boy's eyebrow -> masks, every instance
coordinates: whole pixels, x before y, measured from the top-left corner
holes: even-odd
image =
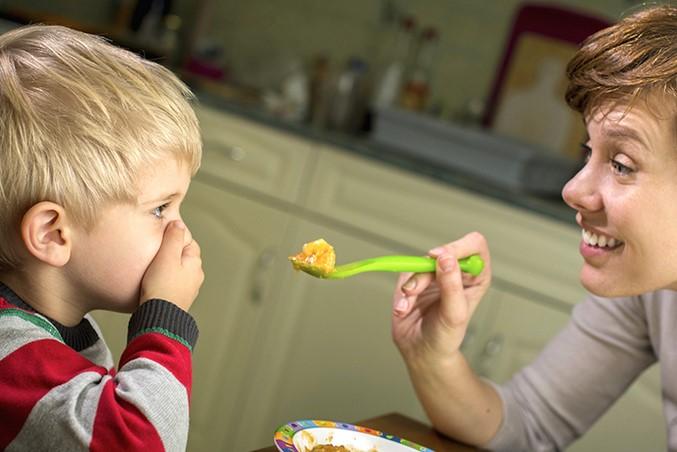
[[[139,204],[144,205],[149,204],[153,204],[159,202],[173,199],[181,196],[184,193],[178,192],[174,192],[172,193],[155,197],[151,198],[153,199],[141,200],[140,199]]]

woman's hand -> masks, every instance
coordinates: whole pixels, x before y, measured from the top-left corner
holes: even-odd
[[[453,359],[460,347],[466,332],[468,324],[481,299],[488,289],[491,279],[491,267],[489,251],[485,238],[475,231],[460,239],[430,251],[429,255],[437,259],[436,273],[402,274],[399,279],[395,290],[393,302],[392,332],[394,340],[406,362],[420,361],[438,363]],[[457,260],[473,254],[479,254],[485,263],[482,273],[476,277],[461,272]]]

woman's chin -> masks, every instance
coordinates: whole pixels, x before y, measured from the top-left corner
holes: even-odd
[[[581,272],[580,279],[582,286],[589,292],[597,296],[607,298],[612,298],[634,296],[647,292],[659,289],[649,284],[638,284],[639,281],[630,277],[612,277],[602,274],[598,271],[586,271],[585,267]]]
[[[630,295],[629,288],[624,288],[620,281],[616,281],[612,278],[606,277],[597,270],[584,267],[581,272],[580,279],[582,286],[590,293],[597,296],[608,298]]]

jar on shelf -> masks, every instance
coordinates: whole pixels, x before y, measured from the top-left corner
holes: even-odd
[[[430,96],[431,83],[439,37],[438,31],[432,27],[426,27],[421,31],[413,61],[413,65],[408,73],[407,78],[403,86],[400,98],[400,105],[404,108],[416,111],[421,111],[425,109],[428,100]]]

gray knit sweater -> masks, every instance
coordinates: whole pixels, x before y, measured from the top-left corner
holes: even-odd
[[[506,385],[497,386],[504,403],[504,420],[497,434],[487,446],[490,450],[511,451],[544,451],[561,450],[589,429],[592,425],[647,367],[658,360],[660,364],[664,413],[670,450],[677,450],[677,291],[662,290],[636,297],[607,299],[591,296],[574,308],[571,321],[549,344],[535,361],[515,375]]]

